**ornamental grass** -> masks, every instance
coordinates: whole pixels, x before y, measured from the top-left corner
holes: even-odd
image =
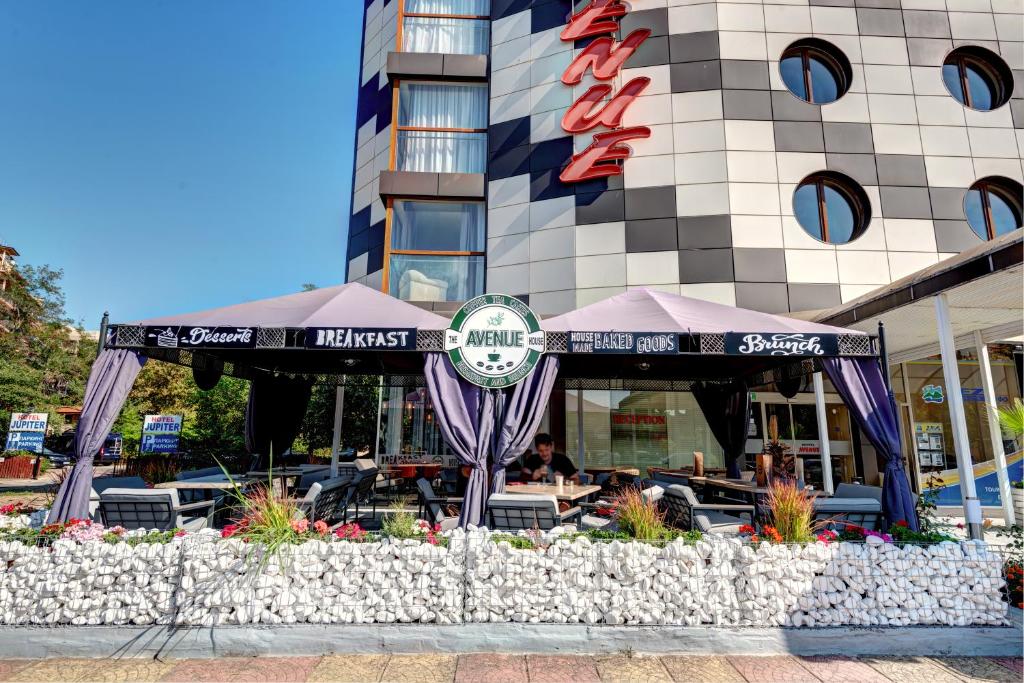
[[[664,523],[665,513],[659,509],[656,503],[643,496],[640,489],[632,486],[624,488],[617,496],[615,508],[619,530],[635,539],[644,540],[656,540],[665,538],[668,534],[668,530]]]
[[[791,481],[772,481],[766,500],[766,503],[772,519],[774,528],[783,541],[789,543],[809,543],[815,540],[813,529],[813,499],[804,491],[798,489]]]

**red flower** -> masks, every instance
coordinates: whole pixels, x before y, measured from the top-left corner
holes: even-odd
[[[900,520],[896,521],[895,525],[900,527],[907,528],[909,526],[906,520]]]
[[[180,529],[175,532],[174,537],[182,537],[186,535],[187,535],[187,533],[184,529]]]
[[[323,535],[328,534],[329,528],[325,521],[321,520],[317,520],[313,525],[313,530],[318,534]]]
[[[239,528],[237,524],[229,524],[224,527],[221,532],[221,538],[229,538],[236,534]]]
[[[739,534],[749,534],[754,535],[755,531],[754,527],[750,525],[743,525],[739,527]]]

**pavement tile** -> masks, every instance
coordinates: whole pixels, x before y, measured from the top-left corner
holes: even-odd
[[[568,655],[527,655],[527,668],[530,683],[599,683],[600,677],[593,657]]]
[[[929,659],[945,672],[965,681],[991,681],[1017,683],[1021,680],[1020,674],[1016,674],[998,663],[988,658],[980,657],[933,657]]]
[[[186,682],[199,681],[228,683],[245,681],[260,682],[304,682],[319,662],[320,657],[228,657],[211,659],[183,660],[177,661],[161,680],[175,682]]]
[[[759,683],[816,683],[819,679],[811,673],[808,669],[804,668],[796,658],[791,656],[729,656],[728,660],[744,677],[747,681]]]
[[[609,683],[638,683],[659,682],[672,683],[672,679],[659,658],[648,656],[607,655],[596,657],[596,665],[602,682]]]
[[[798,661],[808,670],[819,679],[827,683],[888,683],[889,679],[863,661],[854,658],[835,656],[812,656],[810,657],[797,657]]]
[[[307,680],[311,682],[363,683],[374,683],[380,680],[389,659],[389,655],[337,655],[323,657],[319,663],[313,668]]]
[[[2,659],[0,662],[0,681],[8,681],[15,674],[21,670],[35,663],[38,660],[20,659]]]
[[[456,655],[392,655],[387,664],[381,681],[385,683],[450,683],[454,680],[457,663]]]
[[[173,667],[173,663],[159,661],[149,658],[126,658],[122,659],[53,659],[38,661],[15,672],[4,680],[13,681],[45,682],[50,681],[97,682],[158,681]]]
[[[455,675],[455,683],[524,683],[528,682],[526,659],[524,655],[497,654],[470,654],[459,656]]]
[[[944,670],[934,663],[923,657],[866,657],[862,660],[883,675],[896,683],[958,683],[960,679]]]
[[[746,680],[732,664],[724,656],[693,656],[672,655],[659,657],[672,678],[678,683],[692,683],[696,681],[703,683],[746,683]]]
[[[993,658],[993,660],[1005,667],[1016,673],[1019,677],[1024,675],[1024,658],[1016,657],[1008,657],[1006,658]]]

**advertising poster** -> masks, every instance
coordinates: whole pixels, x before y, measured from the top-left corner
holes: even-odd
[[[182,415],[145,415],[140,446],[140,453],[177,453],[182,425]]]
[[[36,453],[42,453],[43,445],[48,419],[48,413],[12,413],[5,448],[8,451],[18,450]]]

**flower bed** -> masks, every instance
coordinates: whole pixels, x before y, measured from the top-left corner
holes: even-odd
[[[175,624],[187,626],[246,624],[436,622],[509,622],[771,626],[906,625],[1006,625],[1001,556],[978,542],[899,546],[871,536],[864,543],[752,544],[719,537],[691,538],[653,544],[617,541],[595,542],[584,536],[545,535],[531,540],[479,530],[451,533],[444,543],[373,537],[352,540],[329,536],[267,552],[264,547],[208,531],[183,536],[106,530],[98,541],[65,530],[44,545],[9,539],[0,541],[0,624]]]

